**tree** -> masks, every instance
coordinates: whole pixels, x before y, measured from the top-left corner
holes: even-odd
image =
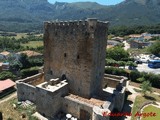
[[[144,95],[145,96],[147,91],[152,92],[152,86],[150,82],[149,81],[145,81],[141,84],[140,88],[141,86],[142,92]]]
[[[13,71],[17,71],[21,69],[22,67],[22,65],[20,61],[12,61],[14,62],[10,62],[10,70]]]
[[[156,42],[152,44],[149,48],[149,50],[152,54],[157,55],[159,56],[160,54],[160,41],[158,39]]]
[[[27,55],[22,53],[20,56],[19,61],[21,62],[22,66],[22,68],[29,68],[30,66],[29,59],[28,61],[28,56]]]
[[[129,53],[126,51],[121,47],[117,46],[117,47],[107,49],[107,53],[106,51],[107,55],[107,58],[117,60],[115,61],[119,61],[123,58],[128,58],[129,57]]]

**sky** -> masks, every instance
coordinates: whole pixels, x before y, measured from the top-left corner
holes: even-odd
[[[74,2],[84,2],[88,1],[92,2],[96,2],[103,5],[114,5],[119,3],[125,0],[48,0],[48,2],[53,3],[55,3],[55,1],[60,2],[69,2],[67,3]]]

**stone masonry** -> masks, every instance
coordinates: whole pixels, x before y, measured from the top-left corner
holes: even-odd
[[[88,19],[84,21],[55,22],[45,22],[44,25],[44,80],[37,79],[37,76],[41,76],[41,74],[35,76],[30,78],[26,78],[22,80],[17,81],[17,92],[19,101],[25,100],[29,100],[35,103],[37,111],[44,116],[51,120],[66,120],[65,114],[70,114],[73,116],[72,119],[87,120],[109,120],[109,116],[103,116],[103,112],[110,112],[114,109],[121,111],[123,107],[125,95],[126,78],[119,76],[108,75],[104,74],[105,64],[105,59],[107,39],[108,22],[102,22],[96,19]]]
[[[45,78],[47,80],[49,80],[54,77],[57,78],[62,78],[63,76],[68,80],[69,84],[69,92],[78,95],[88,98],[92,97],[91,96],[102,89],[101,84],[102,83],[105,64],[105,57],[106,51],[105,53],[107,39],[106,41],[107,34],[106,34],[108,27],[108,23],[98,21],[97,19],[89,19],[86,21],[82,21],[60,22],[45,22],[44,43],[45,48],[44,54],[45,62],[44,66]]]

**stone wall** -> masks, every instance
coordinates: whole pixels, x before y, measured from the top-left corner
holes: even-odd
[[[127,86],[126,85],[127,78],[123,76],[119,76],[115,75],[105,74],[104,77],[102,84],[103,89],[104,88],[109,87],[115,88],[119,85],[123,86]]]
[[[68,113],[79,119],[80,119],[80,116],[81,112],[79,111],[83,110],[86,111],[90,114],[91,120],[92,118],[93,111],[92,108],[93,110],[93,105],[91,105],[82,101],[72,98],[65,96],[67,97],[62,98],[63,102],[63,109],[62,107],[63,112]]]
[[[98,91],[100,91],[102,87],[101,86],[104,73],[105,59],[106,38],[106,34],[108,26],[108,23],[104,23],[96,20],[97,19],[89,19],[86,21],[82,21],[60,22],[55,22],[51,23],[49,22],[45,22],[44,41],[44,68],[45,78],[46,80],[50,80],[52,78],[57,78],[55,77],[61,78],[64,74],[67,79],[69,83],[69,90],[71,93],[79,95],[88,98],[93,94],[94,94]]]
[[[125,93],[126,89],[124,86],[123,89],[119,92],[115,93],[115,99],[114,108],[118,110],[119,111],[120,111],[124,108],[123,107],[125,100]]]
[[[116,88],[116,86],[121,82],[119,80],[107,77],[104,77],[103,83],[102,86],[103,88],[110,87]]]
[[[36,104],[36,108],[38,112],[42,114],[42,115],[47,117],[52,118],[60,111],[61,111],[62,107],[62,102],[61,97],[66,95],[67,93],[68,95],[68,84],[59,89],[55,91],[51,91],[44,89],[46,88],[42,88],[38,86],[37,85],[36,92],[36,99],[37,97]],[[47,83],[42,83],[45,84]]]
[[[17,85],[17,95],[18,101],[23,101],[28,100],[34,102],[36,101],[36,87],[33,86],[26,83],[20,82],[18,82]]]
[[[35,85],[39,84],[43,82],[44,82],[43,75],[44,77],[44,73],[40,73],[35,75],[16,81],[17,92],[18,100],[18,101],[22,101],[29,100],[33,102],[37,101],[36,100],[36,89]]]

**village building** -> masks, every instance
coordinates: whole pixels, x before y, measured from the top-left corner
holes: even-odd
[[[0,53],[0,60],[2,61],[7,59],[11,53],[7,51],[4,51]]]
[[[17,55],[24,54],[25,54],[30,58],[41,58],[43,55],[42,54],[35,51],[27,50],[25,51],[21,51],[17,53]]]
[[[0,98],[4,96],[6,94],[13,91],[14,90],[16,90],[14,88],[16,84],[16,83],[11,80],[12,79],[7,79],[5,80],[0,80]]]

